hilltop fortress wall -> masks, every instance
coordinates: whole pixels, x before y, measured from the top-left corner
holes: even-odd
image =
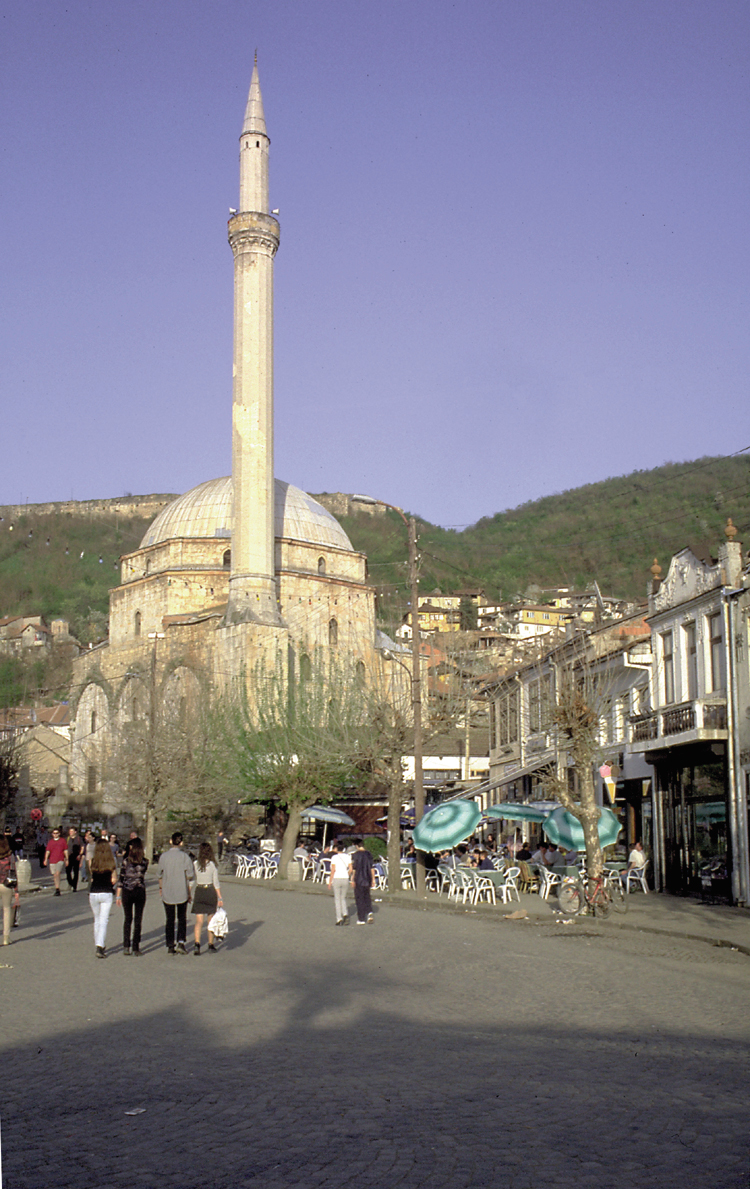
[[[129,495],[120,497],[82,501],[71,500],[58,502],[0,505],[0,516],[12,521],[27,515],[37,516],[56,515],[96,518],[107,516],[118,515],[128,518],[142,518],[150,521],[168,504],[176,497],[171,494],[152,494],[140,496]]]

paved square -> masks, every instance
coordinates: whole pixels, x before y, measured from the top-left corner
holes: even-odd
[[[223,886],[231,923],[228,946],[216,955],[168,957],[163,947],[163,913],[154,884],[148,890],[142,959],[121,956],[121,916],[113,909],[106,962],[94,958],[92,919],[85,891],[55,899],[44,892],[24,903],[21,928],[0,955],[4,1030],[2,1134],[5,1189],[78,1188],[218,1189],[363,1186],[537,1189],[541,1185],[642,1189],[745,1189],[750,1184],[747,1121],[750,957],[697,942],[621,931],[608,925],[511,922],[381,905],[374,926],[335,928],[331,898],[227,883]]]

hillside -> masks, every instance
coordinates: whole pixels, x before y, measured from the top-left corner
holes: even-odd
[[[739,530],[739,539],[750,545],[750,459],[743,455],[727,458],[705,458],[695,462],[666,465],[566,491],[488,517],[460,532],[442,529],[420,521],[421,589],[425,593],[439,586],[446,594],[462,587],[481,587],[490,599],[520,596],[533,584],[543,588],[564,584],[581,590],[596,578],[603,594],[632,598],[643,598],[654,556],[665,570],[673,553],[689,545],[698,556],[715,555],[729,515]],[[380,587],[385,618],[395,618],[396,603],[403,603],[406,588],[404,526],[397,513],[378,518],[360,514],[341,519],[355,547],[367,553],[371,578]],[[392,615],[385,610],[393,602]]]
[[[742,540],[750,544],[750,458],[742,455],[669,465],[562,492],[483,519],[463,531],[446,530],[420,520],[421,590],[426,593],[439,586],[446,594],[467,587],[481,587],[491,600],[523,594],[532,584],[542,587],[565,585],[581,589],[596,578],[603,593],[630,598],[643,597],[655,555],[665,570],[671,555],[688,544],[700,556],[715,555],[728,516],[732,517]],[[118,510],[77,515],[69,503],[46,514],[30,509],[0,509],[0,614],[33,613],[67,618],[75,635],[85,643],[105,635],[109,588],[119,582],[118,556],[138,547],[150,517],[137,516],[137,498]],[[406,531],[398,514],[389,511],[385,516],[357,514],[339,518],[356,548],[368,554],[369,576],[378,589],[381,618],[390,625],[398,622],[406,600]]]

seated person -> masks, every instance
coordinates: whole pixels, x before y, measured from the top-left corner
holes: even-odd
[[[638,840],[635,844],[628,857],[628,866],[621,874],[621,879],[625,881],[629,872],[634,870],[641,874],[647,863],[647,858],[643,850],[642,843]]]
[[[548,847],[545,860],[548,867],[551,867],[556,864],[560,864],[562,861],[562,854],[553,843],[553,846]]]
[[[467,844],[461,844],[456,849],[456,855],[457,865],[470,866],[471,862],[469,856]]]
[[[516,852],[516,859],[522,861],[527,862],[532,859],[532,854],[527,841],[523,841],[522,845]]]
[[[494,870],[494,866],[486,851],[481,849],[479,853],[477,866],[478,870]]]
[[[303,843],[298,844],[293,853],[293,857],[296,859],[305,859],[309,857],[309,853],[307,849]]]
[[[578,849],[571,849],[564,854],[564,864],[573,866],[577,865],[578,857]]]
[[[531,857],[531,861],[537,863],[547,865],[546,854],[547,856],[548,847],[546,843],[540,842],[538,847]]]

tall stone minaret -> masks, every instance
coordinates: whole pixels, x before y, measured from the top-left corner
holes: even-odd
[[[268,185],[269,139],[267,135],[256,58],[240,141],[240,185],[239,210],[228,222],[229,241],[234,255],[234,330],[232,474],[233,484],[233,526],[227,622],[253,621],[270,624],[279,624],[274,557],[273,351],[273,259],[279,245],[279,223],[269,212]]]

